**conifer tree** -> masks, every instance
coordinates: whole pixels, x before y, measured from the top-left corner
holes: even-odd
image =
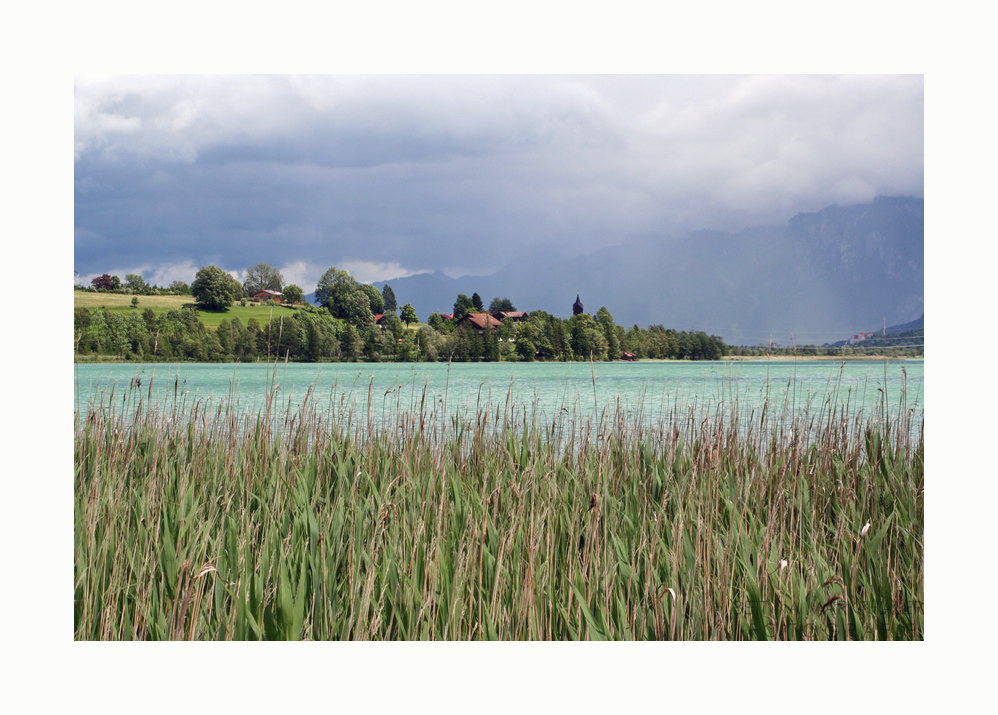
[[[396,312],[398,308],[395,295],[391,287],[386,284],[382,291],[382,295],[384,303],[384,313],[392,313]]]

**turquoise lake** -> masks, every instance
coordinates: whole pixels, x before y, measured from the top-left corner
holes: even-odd
[[[140,404],[162,410],[227,408],[251,416],[263,413],[270,391],[274,413],[298,410],[307,394],[308,407],[356,424],[369,419],[377,423],[399,413],[435,412],[438,416],[473,415],[483,410],[549,423],[563,413],[584,420],[600,414],[639,414],[645,423],[663,422],[683,414],[734,414],[745,420],[758,416],[765,404],[769,413],[795,416],[816,414],[833,406],[845,407],[850,418],[875,416],[886,400],[890,414],[906,411],[920,424],[923,410],[924,361],[768,361],[591,363],[351,363],[231,364],[79,364],[74,366],[74,410],[93,408],[131,409]]]

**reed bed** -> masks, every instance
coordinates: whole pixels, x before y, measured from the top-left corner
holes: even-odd
[[[308,396],[293,408],[273,399],[251,416],[233,401],[188,400],[153,406],[143,402],[143,387],[134,385],[77,413],[74,428],[74,635],[75,639],[508,640],[921,640],[924,629],[923,579],[924,445],[921,409],[907,406],[903,387],[870,415],[850,415],[848,404],[832,398],[804,411],[788,409],[787,389],[744,419],[736,405],[673,405],[663,411],[642,404],[568,405],[552,416],[510,399],[480,399],[474,409],[448,413],[445,401],[368,394],[362,418],[345,401]]]

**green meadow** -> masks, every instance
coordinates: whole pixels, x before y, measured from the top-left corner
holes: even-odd
[[[131,306],[132,295],[107,293],[94,293],[82,291],[74,291],[74,308],[83,307],[90,309],[105,307],[109,312],[127,314],[133,312],[141,312],[148,307],[158,316],[173,310],[180,310],[184,304],[194,304],[194,299],[190,296],[175,295],[163,296],[138,296],[139,300],[137,308]],[[236,302],[228,311],[221,312],[198,310],[198,317],[205,326],[212,329],[217,328],[223,320],[229,320],[238,316],[245,325],[251,317],[263,325],[272,318],[289,317],[295,313],[295,309],[281,305],[271,306],[264,304],[256,304],[248,301],[245,307]]]

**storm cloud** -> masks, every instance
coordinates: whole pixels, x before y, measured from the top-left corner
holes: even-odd
[[[786,222],[795,213],[887,195],[923,196],[923,78],[912,76],[459,76],[134,76],[75,80],[75,267],[84,282],[95,273],[139,273],[161,285],[176,279],[190,281],[199,267],[212,263],[236,274],[262,260],[282,269],[286,278],[310,291],[326,267],[341,266],[366,283],[435,270],[451,275],[488,274],[532,251],[571,257],[621,243],[631,235],[680,235],[703,228],[730,231]]]

